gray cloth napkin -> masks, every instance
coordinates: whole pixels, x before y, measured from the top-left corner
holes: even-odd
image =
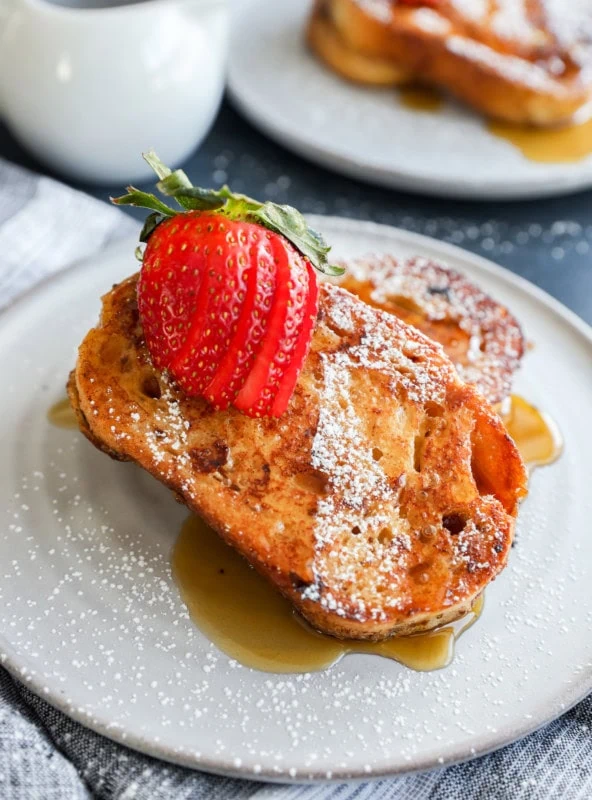
[[[272,785],[217,777],[166,764],[129,750],[83,728],[28,691],[0,668],[0,799],[9,800],[65,800],[97,797],[107,800],[183,800],[245,798],[261,800],[387,800],[449,800],[538,800],[592,798],[592,696],[586,699],[560,719],[518,743],[470,763],[422,774],[364,784]],[[39,280],[101,249],[110,242],[137,229],[137,225],[118,210],[46,178],[41,178],[0,160],[0,309]]]

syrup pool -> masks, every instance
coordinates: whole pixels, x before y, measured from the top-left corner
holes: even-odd
[[[77,418],[71,406],[69,399],[66,397],[51,406],[47,413],[47,417],[50,423],[56,427],[60,428],[73,429],[78,427]]]
[[[492,134],[509,142],[516,146],[525,157],[533,161],[544,163],[566,163],[579,161],[592,154],[592,119],[582,123],[559,128],[538,128],[514,125],[505,122],[492,120],[488,123],[487,128]]]
[[[523,155],[530,160],[541,163],[572,163],[580,161],[592,154],[592,118],[586,121],[555,128],[539,128],[532,126],[519,125],[499,120],[488,120],[486,129],[496,137],[506,140],[518,148]],[[435,88],[409,85],[398,90],[400,104],[404,107],[415,111],[436,113],[444,107],[444,98]]]
[[[557,424],[544,412],[538,409],[519,395],[511,395],[508,411],[502,414],[502,418],[509,433],[515,442],[526,465],[531,472],[535,467],[547,465],[557,460],[561,454],[563,447],[563,440]]]
[[[367,653],[393,659],[414,670],[423,671],[439,669],[448,665],[453,658],[455,641],[480,617],[483,604],[481,597],[475,602],[472,612],[457,622],[433,631],[395,638],[376,643],[351,640],[340,640],[315,632],[295,614],[291,603],[282,596],[199,518],[192,516],[183,525],[174,547],[172,559],[173,575],[192,619],[198,628],[222,651],[245,666],[268,672],[292,673],[318,671],[328,668],[349,653]]]
[[[401,105],[412,110],[427,112],[434,112],[438,111],[443,107],[444,103],[442,95],[435,89],[427,87],[409,85],[402,87],[398,90],[399,98]]]

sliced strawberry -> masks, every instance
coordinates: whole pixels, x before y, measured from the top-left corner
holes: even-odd
[[[299,330],[302,324],[308,293],[308,273],[306,261],[296,250],[277,237],[272,237],[271,244],[277,271],[277,286],[266,332],[250,373],[234,402],[238,409],[251,416],[269,415],[281,379],[289,364],[291,354],[297,343]]]
[[[180,352],[190,331],[202,278],[202,271],[187,270],[176,238],[184,222],[182,218],[175,217],[162,223],[153,234],[145,253],[138,286],[138,306],[148,347],[155,365],[161,370],[169,367],[176,354]]]
[[[139,315],[150,356],[156,368],[168,372],[188,396],[205,397],[219,409],[232,405],[252,416],[281,414],[288,404],[310,344],[317,307],[317,284],[310,265],[331,276],[344,271],[328,262],[329,246],[294,207],[255,200],[245,195],[232,193],[226,185],[213,191],[193,186],[182,170],[170,171],[151,150],[143,156],[159,178],[157,188],[163,196],[173,198],[181,211],[172,208],[156,196],[130,186],[126,195],[112,199],[117,204],[143,207],[151,210],[140,233],[140,241],[146,244],[138,287]]]
[[[259,392],[259,397],[252,407],[246,412],[255,416],[260,415],[270,416],[277,393],[287,371],[291,369],[291,365],[293,354],[299,343],[308,301],[309,278],[305,260],[300,258],[300,263],[294,264],[291,269],[289,281],[289,288],[290,292],[282,337],[277,344],[275,353],[270,364],[266,382]]]
[[[280,381],[271,410],[271,416],[279,417],[286,411],[311,344],[312,336],[318,313],[318,283],[315,271],[311,264],[307,262],[308,278],[308,290],[306,306],[304,312],[304,317],[298,335],[296,344],[290,356],[289,364]]]
[[[248,223],[231,221],[219,215],[210,215],[209,219],[205,216],[201,233],[197,232],[200,242],[201,268],[205,276],[190,331],[185,343],[171,365],[171,370],[180,386],[190,395],[202,394],[213,378],[233,339],[246,297],[249,274],[252,270],[251,251],[265,236],[266,232],[260,227]]]
[[[225,409],[231,404],[242,387],[250,371],[266,328],[276,287],[276,269],[269,241],[270,234],[268,232],[264,238],[252,244],[249,252],[250,262],[254,266],[249,270],[246,292],[242,311],[233,337],[230,342],[226,353],[220,362],[213,379],[203,394],[217,409]]]

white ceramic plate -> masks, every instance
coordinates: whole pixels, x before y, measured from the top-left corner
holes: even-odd
[[[86,726],[134,748],[175,762],[210,771],[277,780],[365,777],[429,768],[486,752],[522,736],[561,713],[592,689],[592,562],[591,427],[583,421],[592,405],[592,332],[579,319],[535,287],[484,260],[449,245],[387,227],[330,218],[314,218],[340,256],[383,251],[440,257],[472,278],[513,309],[537,346],[528,355],[516,388],[560,423],[566,442],[565,455],[554,465],[534,473],[530,496],[522,508],[510,566],[488,590],[483,618],[460,640],[454,665],[437,673],[416,673],[376,656],[352,655],[327,672],[304,676],[272,675],[243,668],[215,649],[190,623],[170,574],[169,554],[185,512],[164,488],[134,465],[116,463],[94,449],[77,431],[54,429],[45,418],[49,406],[64,395],[64,384],[80,338],[96,320],[101,292],[136,269],[132,241],[125,242],[87,264],[36,289],[0,319],[0,372],[4,381],[0,431],[3,453],[0,473],[0,644],[3,664],[36,692]]]
[[[400,105],[396,90],[359,87],[342,80],[322,65],[308,52],[303,39],[303,27],[311,4],[302,0],[283,0],[280,13],[276,0],[247,0],[246,7],[235,19],[229,68],[229,88],[236,104],[251,121],[269,135],[306,158],[351,176],[391,187],[450,197],[501,199],[552,196],[592,186],[592,156],[576,163],[552,164],[536,163],[525,158],[515,146],[488,133],[482,117],[452,103],[436,114],[413,111]]]

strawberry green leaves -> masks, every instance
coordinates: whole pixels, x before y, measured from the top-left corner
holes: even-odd
[[[164,216],[173,216],[176,212],[160,200],[154,195],[141,191],[130,186],[128,189],[128,194],[118,198],[111,198],[112,202],[118,205],[130,205],[150,209]]]
[[[252,221],[256,221],[273,231],[282,235],[290,241],[320,272],[332,276],[342,275],[344,271],[343,267],[330,264],[327,258],[330,248],[323,239],[322,235],[310,227],[300,212],[296,209],[288,205],[281,205],[268,202],[262,204],[258,204],[259,208],[251,212]]]
[[[162,163],[154,152],[150,151],[143,156],[159,178],[156,187],[160,193],[176,202],[181,211],[171,208],[155,196],[129,186],[127,194],[111,200],[118,205],[130,205],[147,208],[153,211],[147,219],[140,236],[140,241],[147,242],[157,226],[165,219],[186,211],[215,212],[235,221],[253,222],[283,236],[312,263],[319,272],[333,276],[343,274],[343,268],[329,263],[328,256],[330,249],[321,234],[312,229],[299,211],[289,205],[281,205],[270,202],[261,203],[245,195],[233,193],[226,185],[218,190],[203,189],[192,185],[185,173],[181,170],[172,171]]]

